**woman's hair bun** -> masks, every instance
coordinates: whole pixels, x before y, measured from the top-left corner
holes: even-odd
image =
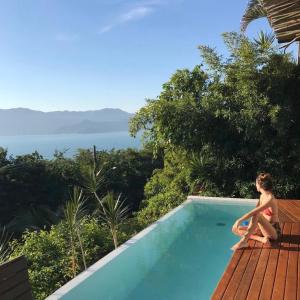
[[[273,185],[272,178],[270,173],[260,173],[257,177],[258,184],[262,187],[260,188],[262,188],[267,191],[272,191],[273,187]]]

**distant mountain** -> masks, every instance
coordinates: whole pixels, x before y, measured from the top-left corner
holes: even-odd
[[[120,109],[115,109],[107,108],[99,110],[87,111],[63,111],[45,112],[32,110],[24,108],[16,108],[14,109],[0,109],[0,135],[16,135],[39,134],[75,133],[96,133],[122,131],[128,131],[128,123],[133,114],[124,111]]]

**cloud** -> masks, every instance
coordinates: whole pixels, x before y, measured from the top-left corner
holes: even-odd
[[[59,33],[55,36],[55,40],[63,42],[73,42],[79,40],[79,35],[77,34],[71,34],[63,33]]]
[[[152,12],[153,12],[154,9],[152,7],[144,6],[139,6],[141,7],[137,7],[125,13],[120,16],[119,21],[121,23],[125,23],[134,20],[140,19],[146,16]]]
[[[103,27],[102,27],[99,32],[101,35],[101,33],[105,33],[109,31],[113,28],[113,25],[108,25]]]
[[[122,24],[142,19],[154,12],[157,8],[157,7],[162,5],[165,4],[165,0],[145,0],[136,5],[124,13],[123,13],[118,16],[117,17],[115,21],[108,24],[104,26],[99,30],[99,34],[102,34],[110,31],[115,27],[121,24]]]

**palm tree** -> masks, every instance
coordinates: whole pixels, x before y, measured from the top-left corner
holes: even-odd
[[[267,17],[267,13],[263,5],[263,0],[250,0],[248,3],[247,7],[242,18],[241,24],[241,28],[242,32],[245,32],[248,26],[251,22],[260,18],[262,18]]]
[[[9,247],[9,243],[11,239],[12,235],[8,234],[8,233],[4,227],[1,227],[0,230],[0,264],[6,262],[9,258],[9,256],[11,252]]]
[[[260,18],[264,18],[267,17],[267,12],[263,4],[263,0],[249,0],[247,7],[242,18],[241,25],[241,32],[245,32],[248,26],[251,22]],[[298,64],[300,64],[300,42],[299,40],[298,47]],[[292,42],[285,46],[286,49]]]
[[[98,163],[96,153],[96,146],[93,146],[93,152],[92,156],[93,164],[88,167],[88,171],[86,176],[85,177],[85,182],[84,186],[87,191],[95,197],[98,201],[98,202],[101,201],[101,197],[99,194],[99,190],[103,188],[105,182],[103,174],[103,165],[102,168],[98,168]]]
[[[75,278],[78,267],[78,262],[76,246],[76,239],[79,243],[83,262],[85,270],[87,268],[84,250],[81,237],[81,222],[85,214],[85,204],[86,200],[83,195],[83,190],[75,186],[73,190],[73,195],[70,196],[70,200],[66,204],[64,211],[66,223],[69,231],[70,244],[71,248],[71,253],[72,269],[73,275]]]
[[[85,178],[85,189],[90,193],[95,195],[96,199],[100,199],[99,198],[98,194],[100,189],[103,188],[104,184],[104,178],[102,174],[102,169],[101,169],[97,171],[94,167],[90,166],[88,170],[87,176]]]
[[[258,48],[261,53],[261,54],[265,54],[269,52],[273,47],[272,46],[274,42],[275,38],[275,36],[272,32],[270,33],[260,31],[257,38],[254,38],[254,41]]]
[[[102,219],[108,226],[111,232],[115,248],[119,247],[118,246],[117,232],[120,225],[127,219],[129,210],[128,206],[124,206],[124,201],[121,201],[121,195],[120,193],[116,199],[114,195],[111,191],[107,195],[100,200],[98,200],[99,204],[99,208],[98,210],[100,219]]]

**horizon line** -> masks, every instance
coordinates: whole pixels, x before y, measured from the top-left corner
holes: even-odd
[[[109,107],[95,109],[79,110],[70,110],[66,109],[60,110],[56,110],[46,111],[38,109],[34,109],[26,107],[14,107],[10,108],[0,108],[0,111],[6,110],[27,110],[39,112],[46,113],[63,112],[88,112],[106,110],[119,110],[128,113],[133,114],[136,112],[130,112],[121,108],[117,108]]]

